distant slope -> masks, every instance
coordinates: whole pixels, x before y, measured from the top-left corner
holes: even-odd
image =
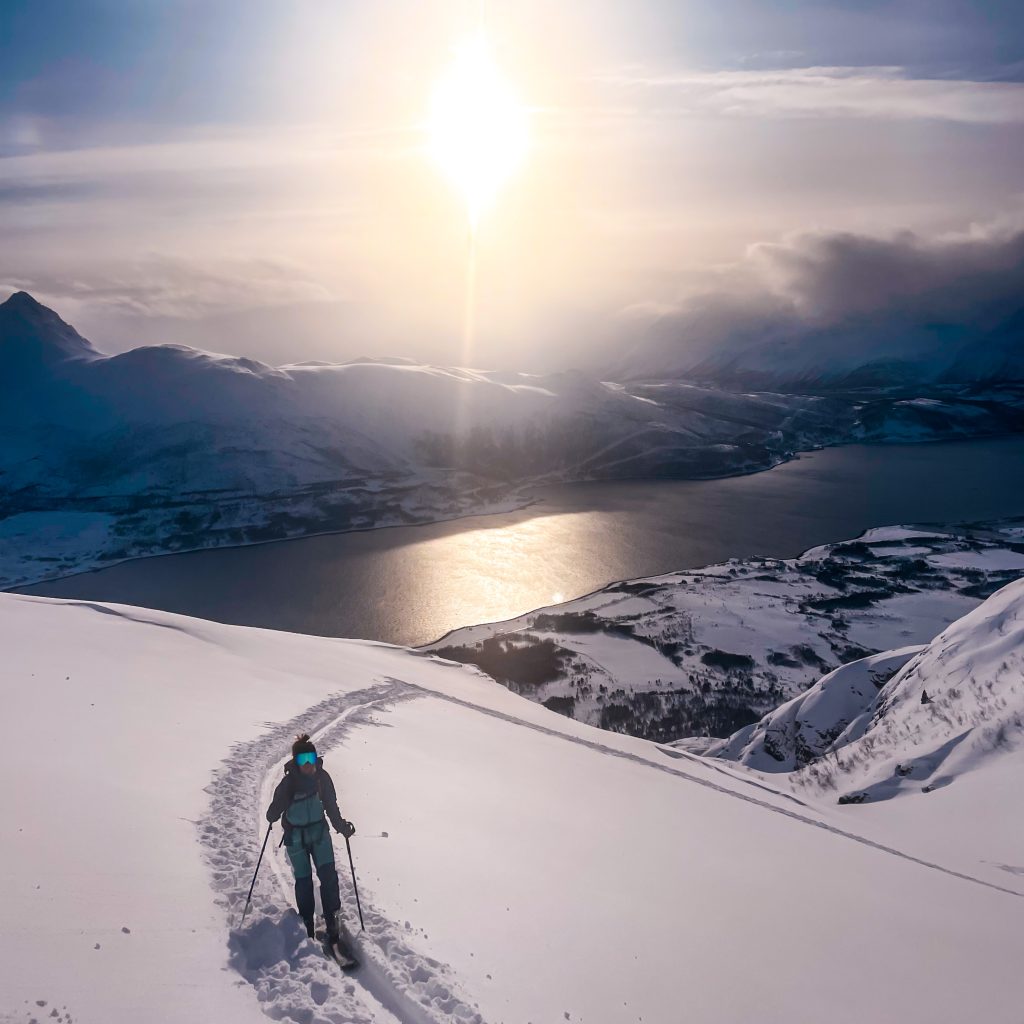
[[[656,320],[611,366],[608,373],[620,381],[684,376],[721,387],[826,393],[839,391],[893,389],[908,398],[946,390],[971,393],[997,386],[1024,385],[1024,230],[1007,224],[930,238],[905,231],[885,239],[846,232],[810,232],[749,250],[742,278],[717,293],[706,293]]]
[[[609,368],[619,379],[636,380],[666,377],[684,377],[723,387],[823,393],[859,389],[930,390],[984,388],[994,385],[1024,384],[1024,311],[1017,311],[991,326],[972,329],[960,324],[899,322],[886,315],[862,316],[832,327],[809,326],[789,317],[773,322],[769,317],[707,345],[687,336],[692,326],[685,320],[656,325],[650,338]]]

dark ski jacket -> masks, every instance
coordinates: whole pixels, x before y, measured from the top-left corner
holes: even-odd
[[[267,821],[272,823],[281,818],[286,837],[290,832],[293,826],[285,813],[292,804],[296,794],[296,784],[300,771],[291,759],[286,765],[284,777],[276,788],[270,805],[266,813]],[[316,792],[327,816],[336,831],[341,831],[344,820],[340,814],[334,783],[330,776],[323,767],[323,758],[318,758],[316,764]]]

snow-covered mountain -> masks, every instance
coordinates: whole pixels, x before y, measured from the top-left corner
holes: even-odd
[[[763,772],[798,771],[794,784],[836,790],[843,802],[877,801],[902,792],[932,792],[1008,751],[1024,749],[1024,579],[1011,583],[948,628],[926,646],[891,652],[845,666],[823,678],[808,691],[727,740],[706,750],[708,755],[735,760]]]
[[[458,629],[429,648],[437,653],[476,665],[512,690],[586,723],[662,742],[696,736],[726,736],[770,713],[791,717],[822,701],[844,708],[854,699],[846,690],[876,692],[872,680],[884,680],[898,668],[898,654],[861,662],[857,668],[839,666],[885,651],[924,643],[1006,583],[1024,575],[1024,525],[1018,520],[967,526],[871,529],[855,540],[814,548],[793,559],[734,559],[723,564],[613,584],[594,594],[506,621]],[[802,748],[819,749],[822,739],[805,734],[784,749],[782,765],[791,764]],[[799,696],[833,668],[839,671],[820,697]]]
[[[521,503],[520,486],[539,479],[645,475],[714,476],[773,466],[796,449],[834,440],[854,417],[826,400],[769,396],[731,397],[701,388],[689,388],[685,402],[663,401],[572,372],[543,377],[409,364],[398,360],[274,366],[177,346],[145,347],[110,357],[101,354],[52,311],[20,292],[0,306],[0,586],[45,578],[135,555],[288,537],[331,530],[431,520]]]
[[[252,1022],[269,1018],[316,1024],[497,1024],[502,1021],[675,1022],[822,1021],[1013,1022],[1019,1017],[1021,857],[1006,799],[1019,789],[1021,761],[1008,754],[922,800],[846,806],[793,793],[737,766],[587,727],[496,686],[473,669],[390,646],[225,626],[143,609],[0,595],[3,715],[0,721],[0,768],[13,779],[3,817],[0,1019],[12,1022]],[[266,827],[263,813],[295,732],[311,731],[337,785],[343,813],[358,825],[352,844],[367,931],[360,933],[344,849],[338,849],[345,917],[364,965],[347,978],[304,937],[291,910],[291,876],[272,832],[245,925],[237,927]],[[999,693],[1001,721],[1020,698],[1020,660],[1012,653],[1023,595],[1019,587],[999,594],[967,621],[984,646],[971,653],[952,630],[927,664],[929,692]],[[903,820],[884,813],[898,804],[914,805]]]
[[[164,344],[106,357],[51,311],[22,291],[0,305],[0,587],[33,582],[142,555],[442,518],[515,506],[525,500],[523,489],[539,481],[633,477],[693,478],[745,473],[773,466],[799,450],[851,440],[923,440],[1024,430],[1024,397],[1009,393],[918,399],[904,395],[848,398],[732,393],[671,379],[630,386],[568,372],[543,376],[418,365],[396,360],[270,366],[253,360]]]
[[[37,457],[18,461],[5,446],[5,489],[49,494],[74,485],[94,495],[144,488],[208,490],[261,489],[334,481],[360,474],[458,466],[504,480],[528,478],[551,472],[607,473],[631,459],[645,468],[672,452],[704,448],[727,438],[744,447],[763,446],[779,432],[822,433],[835,410],[828,402],[775,397],[725,397],[695,388],[684,405],[633,395],[623,388],[575,373],[537,376],[418,365],[392,360],[272,367],[252,360],[167,345],[140,348],[114,356],[102,356],[54,313],[19,292],[0,307],[0,366],[4,400],[0,413],[5,431],[38,443]],[[707,459],[706,472],[765,462],[765,453]],[[602,450],[613,441],[619,449],[608,456]]]

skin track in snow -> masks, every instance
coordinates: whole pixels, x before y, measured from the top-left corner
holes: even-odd
[[[327,1005],[357,1024],[398,1021],[402,1024],[439,1024],[455,1019],[466,1024],[485,1024],[484,1020],[458,992],[450,971],[437,961],[416,952],[407,945],[399,927],[364,904],[366,929],[352,945],[360,960],[358,985],[338,971],[338,962],[328,962],[319,943],[308,939],[292,906],[292,877],[279,848],[273,843],[267,850],[270,870],[258,877],[246,927],[230,934],[231,964],[254,988],[266,1014],[276,1020],[300,1007]],[[296,732],[308,732],[320,750],[341,742],[351,725],[366,723],[370,709],[421,694],[420,688],[395,680],[374,688],[330,698],[251,743],[236,746],[209,788],[212,799],[209,813],[198,825],[221,905],[231,919],[244,902],[258,845],[252,837],[262,830],[264,810],[287,757],[282,758]],[[341,871],[343,914],[355,915],[354,899]],[[344,792],[340,785],[339,801],[344,808]]]
[[[1020,817],[1007,813],[1019,796],[1020,757],[1004,752],[930,795],[844,807],[782,792],[780,777],[741,781],[741,765],[667,754],[650,742],[590,728],[509,693],[471,670],[390,646],[225,626],[164,613],[0,595],[0,649],[3,653],[0,765],[14,779],[35,765],[29,785],[13,785],[3,819],[4,984],[0,985],[0,1018],[36,1004],[69,1008],[76,1021],[249,1024],[262,1016],[304,1024],[558,1021],[723,1024],[790,1021],[1016,1024],[1019,1019],[1022,943],[1019,886]],[[363,970],[346,978],[308,938],[292,908],[291,874],[273,842],[254,891],[253,917],[233,935],[227,926],[243,905],[266,828],[263,811],[295,731],[311,731],[338,786],[342,811],[361,827],[353,845],[368,929],[356,940]],[[988,607],[986,665],[1001,667],[1009,619]],[[937,675],[969,694],[945,641],[925,685],[938,697]],[[111,857],[111,842],[128,828],[134,857]],[[353,932],[355,907],[347,884],[343,908]],[[970,850],[955,848],[966,831],[976,836]],[[39,764],[39,730],[45,728],[46,762]]]

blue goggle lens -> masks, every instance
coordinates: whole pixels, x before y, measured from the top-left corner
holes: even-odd
[[[295,761],[298,766],[302,766],[306,764],[315,764],[317,759],[316,753],[312,752],[305,752],[295,755]]]

